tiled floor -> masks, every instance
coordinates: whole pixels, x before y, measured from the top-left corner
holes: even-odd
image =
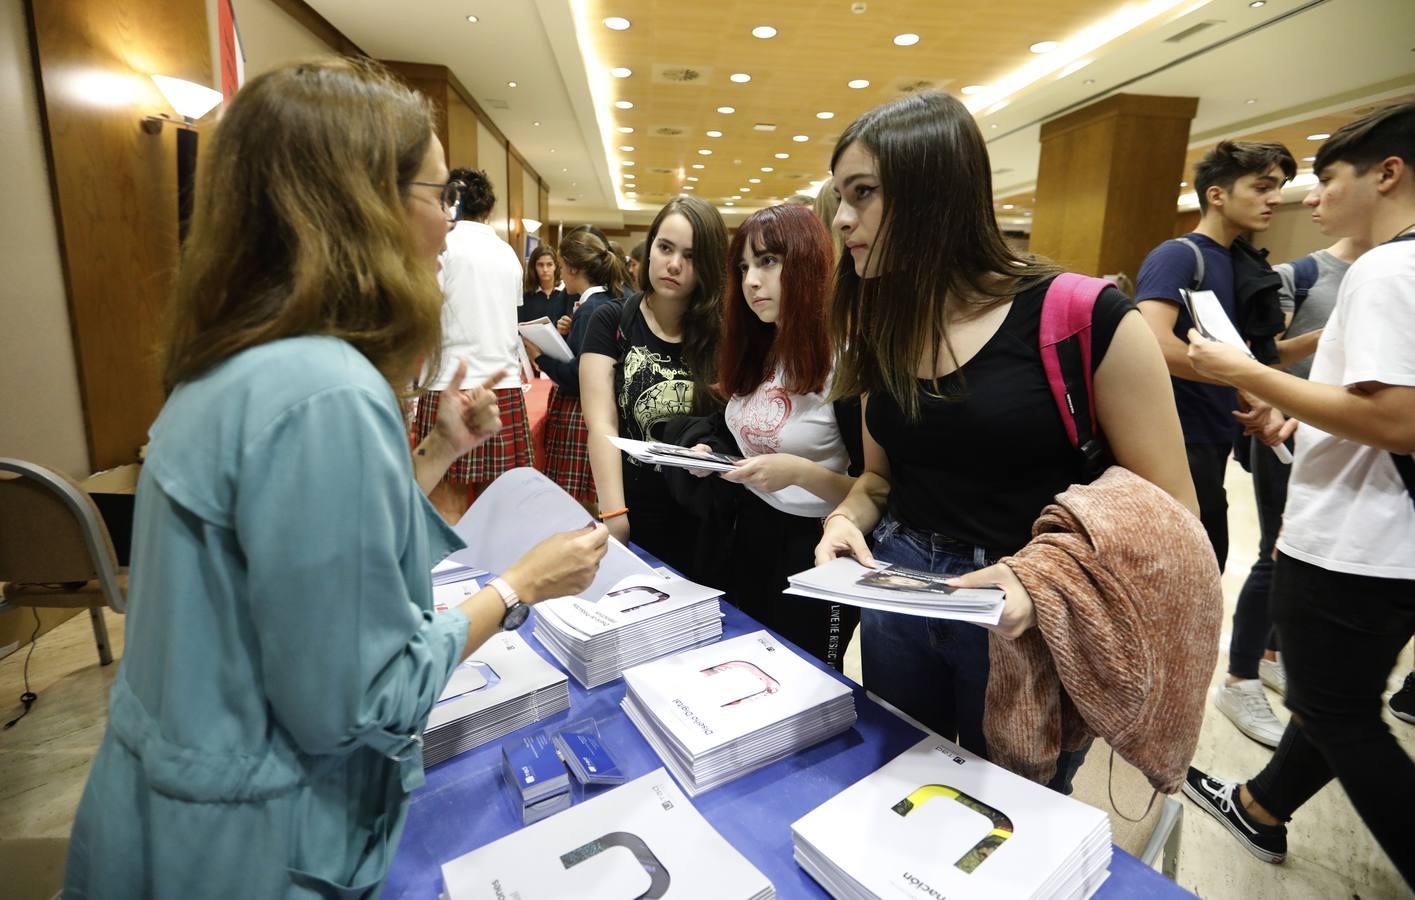
[[[0,894],[13,900],[49,897],[58,881],[64,845],[92,756],[102,736],[108,689],[117,666],[99,667],[86,615],[78,616],[41,638],[30,665],[30,683],[41,696],[31,713],[14,728],[0,731]],[[1333,783],[1304,808],[1289,829],[1290,858],[1283,866],[1271,866],[1248,856],[1220,826],[1185,801],[1178,883],[1205,898],[1255,900],[1332,900],[1336,898],[1408,898],[1413,897],[1360,822],[1339,786]],[[1222,776],[1247,777],[1263,767],[1271,752],[1243,736],[1209,704],[1196,756],[1197,765]],[[1224,581],[1228,614],[1256,551],[1257,532],[1250,481],[1234,466],[1228,476],[1233,549]],[[1077,779],[1077,796],[1109,811],[1106,793],[1106,754],[1098,744]],[[7,721],[17,715],[25,653],[20,652],[0,661],[0,718]],[[1115,796],[1120,806],[1133,815],[1143,810],[1150,795],[1137,773],[1117,761]],[[1111,811],[1118,843],[1134,850],[1143,844],[1144,827],[1131,826]],[[1415,756],[1415,726],[1389,719],[1406,749]],[[122,617],[108,614],[115,656],[122,653]],[[857,641],[847,656],[847,672],[859,677]],[[1392,677],[1392,687],[1412,664],[1409,647]],[[1214,682],[1221,680],[1226,657],[1215,661]],[[1274,695],[1274,706],[1283,720],[1287,715]]]

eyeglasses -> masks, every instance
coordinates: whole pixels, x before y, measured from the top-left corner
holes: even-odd
[[[458,220],[465,199],[466,185],[459,181],[454,180],[444,183],[439,183],[420,181],[410,181],[405,184],[438,188],[440,192],[439,202],[449,221],[454,221]]]

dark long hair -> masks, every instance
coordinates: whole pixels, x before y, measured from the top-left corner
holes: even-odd
[[[688,222],[693,234],[693,267],[695,282],[683,319],[683,360],[694,380],[694,408],[699,414],[721,405],[715,388],[718,348],[721,332],[721,307],[726,268],[727,229],[717,209],[706,201],[694,196],[680,195],[667,203],[652,221],[646,242],[646,261],[640,268],[639,288],[647,294],[651,291],[650,272],[653,249],[662,222],[671,214],[682,214]]]
[[[858,142],[877,162],[883,207],[880,227],[869,253],[879,256],[878,277],[863,279],[856,274],[850,254],[843,255],[838,265],[830,311],[830,336],[840,352],[832,394],[835,399],[873,391],[886,391],[912,419],[919,411],[916,371],[920,360],[944,346],[953,351],[947,335],[945,303],[965,303],[964,316],[979,315],[1040,280],[1061,271],[1047,260],[1016,255],[1005,243],[994,214],[989,154],[974,118],[958,100],[942,92],[932,91],[908,95],[864,113],[843,132],[831,156],[832,171],[846,147]]]
[[[540,257],[550,256],[555,266],[552,281],[552,287],[561,280],[560,261],[555,252],[548,245],[539,245],[531,254],[526,266],[524,281],[524,290],[529,293],[540,289],[539,276],[536,267]]]
[[[745,395],[757,389],[780,362],[783,366],[785,390],[798,395],[822,391],[831,368],[830,347],[825,318],[825,300],[829,289],[833,251],[826,228],[810,208],[790,204],[762,208],[747,218],[738,229],[727,252],[731,272],[740,272],[739,265],[749,247],[757,254],[770,253],[781,258],[779,314],[775,325],[762,322],[748,307],[740,275],[729,277],[723,312],[723,331],[718,368],[721,388],[726,395]]]
[[[622,296],[628,278],[623,262],[610,249],[600,229],[580,227],[566,234],[559,244],[559,252],[565,265],[583,273],[591,286],[603,286],[611,297]]]

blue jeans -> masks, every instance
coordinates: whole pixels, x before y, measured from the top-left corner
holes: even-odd
[[[866,688],[937,733],[986,759],[987,751],[983,722],[989,669],[987,629],[975,624],[863,609],[861,623],[862,676]],[[947,575],[959,575],[992,565],[998,560],[984,548],[961,543],[943,535],[910,529],[888,514],[874,532],[874,556],[881,561]],[[1076,751],[1061,751],[1056,774],[1048,788],[1070,795],[1072,778],[1084,760],[1090,744]]]

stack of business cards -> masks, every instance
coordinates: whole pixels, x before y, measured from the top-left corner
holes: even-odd
[[[617,582],[608,592],[594,602],[575,597],[554,598],[535,605],[535,636],[581,683],[590,689],[614,680],[627,668],[691,647],[717,640],[721,634],[720,591],[676,577],[665,578],[655,575],[632,575]]]
[[[1107,877],[1112,848],[1109,817],[1103,812],[994,766],[937,736],[930,736],[864,779],[822,804],[791,826],[795,860],[836,899],[905,896],[963,898],[1060,898],[1082,900],[1095,892]]]
[[[781,644],[765,631],[759,631],[626,670],[627,692],[621,706],[688,793],[694,795],[737,778],[850,728],[857,716],[850,688]]]
[[[569,704],[568,681],[564,674],[546,662],[515,632],[501,632],[493,636],[466,661],[456,668],[431,714],[423,736],[425,765],[432,765],[568,708]]]
[[[587,785],[621,784],[625,779],[625,775],[609,751],[594,719],[585,719],[565,726],[556,733],[553,740],[565,764],[575,776],[579,783]]]
[[[588,800],[561,814],[511,834],[441,866],[447,900],[563,900],[622,900],[626,898],[666,898],[670,900],[769,900],[775,896],[771,883],[707,823],[661,769]]]
[[[999,622],[1006,595],[1000,588],[958,588],[945,584],[949,576],[888,564],[872,569],[847,556],[788,577],[789,585],[785,593],[878,610],[991,625]]]
[[[569,807],[571,803],[569,774],[550,738],[543,732],[538,731],[511,741],[503,746],[503,773],[507,783],[513,790],[518,808],[522,811],[523,824],[530,824]]]

